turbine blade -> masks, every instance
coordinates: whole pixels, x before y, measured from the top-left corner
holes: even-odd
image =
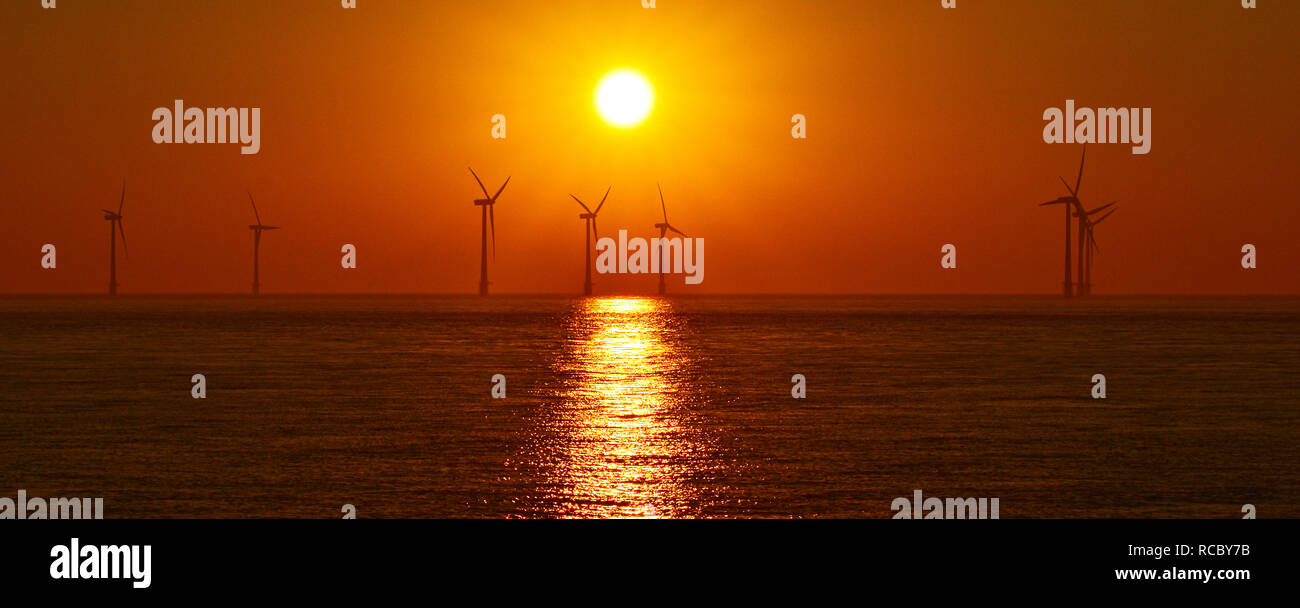
[[[253,208],[255,212],[255,216],[257,220],[257,224],[260,225],[262,224],[259,213],[252,196],[250,191],[248,195]]]
[[[1072,196],[1076,195],[1075,191],[1069,186],[1068,182],[1065,181],[1063,177],[1059,176],[1058,177],[1063,184],[1071,194]]]
[[[670,224],[668,225],[667,226],[668,230],[675,232],[683,237],[689,238],[686,234],[681,231]]]
[[[122,220],[120,217],[116,221],[118,230],[120,235],[122,239],[124,253],[129,258],[129,251],[127,247],[127,240],[125,236]]]
[[[596,219],[595,217],[591,218],[593,235],[597,241],[599,241],[598,230],[597,231]]]
[[[1086,159],[1086,142],[1083,147],[1080,166],[1078,176],[1075,187],[1072,192],[1076,197],[1081,186],[1081,181],[1084,168],[1084,163]]]
[[[1090,223],[1094,226],[1100,223],[1116,211],[1117,210],[1111,210],[1096,220]]]
[[[579,199],[574,195],[571,194],[571,196],[574,200],[578,202],[587,213],[591,213],[591,210]]]
[[[468,168],[483,192],[484,196],[487,197],[489,196],[487,191],[485,187],[482,182],[472,168]]]
[[[667,224],[668,222],[666,214],[666,204],[664,203],[664,199],[661,186],[657,182],[657,186],[659,190],[659,194],[661,199],[661,208],[663,212],[664,223]]]
[[[493,258],[495,261],[495,235],[494,212],[494,205],[490,204],[488,206],[492,245]]]
[[[1107,204],[1087,211],[1087,215],[1092,215],[1096,213],[1106,209],[1116,204],[1116,202],[1112,202]]]
[[[119,209],[117,213],[119,216],[121,215],[124,203],[125,186],[125,182],[123,181],[121,196],[119,204]]]
[[[507,185],[510,181],[510,177],[508,177],[496,194],[491,197],[491,201],[495,202]]]
[[[608,196],[610,189],[612,189],[612,185],[607,191],[596,209],[592,214],[598,214]]]

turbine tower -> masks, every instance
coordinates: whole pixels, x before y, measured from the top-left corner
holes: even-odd
[[[260,292],[259,271],[259,256],[261,235],[264,230],[275,230],[280,228],[277,226],[268,226],[261,223],[260,216],[250,192],[249,194],[250,202],[255,213],[257,224],[248,226],[254,233],[254,255],[252,294],[257,296]]]
[[[599,240],[596,224],[597,215],[605,202],[612,187],[610,186],[594,212],[574,195],[570,195],[587,212],[579,215],[580,219],[585,219],[584,233],[586,242],[584,249],[585,268],[584,295],[588,296],[592,295],[592,277],[591,273],[592,251],[591,237],[595,236]]]
[[[1065,205],[1065,243],[1063,288],[1065,297],[1068,298],[1074,296],[1071,271],[1071,206],[1073,201],[1068,197],[1061,197],[1052,201],[1041,203],[1040,206],[1046,206],[1060,204]]]
[[[1083,283],[1083,272],[1082,259],[1084,255],[1084,227],[1080,223],[1079,234],[1079,256],[1080,262],[1077,283],[1072,283],[1071,270],[1071,214],[1083,213],[1076,194],[1080,187],[1086,154],[1086,145],[1085,143],[1075,187],[1071,188],[1064,178],[1060,178],[1062,182],[1071,193],[1070,197],[1060,197],[1052,201],[1041,203],[1040,206],[1047,206],[1059,204],[1063,205],[1065,210],[1065,244],[1063,288],[1065,297],[1072,297],[1075,293],[1075,287]]]
[[[484,296],[488,295],[487,251],[487,245],[489,222],[491,226],[493,259],[495,259],[495,238],[494,215],[493,211],[496,201],[510,180],[509,176],[494,196],[489,196],[485,186],[471,167],[471,173],[483,192],[485,198],[475,200],[473,204],[482,208],[481,262],[480,271],[479,295]]]
[[[654,227],[659,229],[659,242],[658,240],[660,265],[659,272],[659,295],[665,295],[665,277],[664,268],[665,258],[663,250],[664,238],[668,230],[675,232],[684,238],[688,238],[685,234],[671,225],[668,221],[666,213],[666,206],[662,192],[662,188],[657,184],[661,201],[661,208],[663,212],[663,222],[654,224]]]
[[[107,209],[101,209],[105,214],[104,219],[110,221],[110,272],[109,295],[117,295],[116,266],[116,237],[120,232],[123,242],[124,253],[127,253],[127,246],[122,221],[122,211],[124,203],[125,183],[123,183],[118,212],[114,212]]]

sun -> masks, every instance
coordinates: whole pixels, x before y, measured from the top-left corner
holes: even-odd
[[[638,72],[627,69],[620,69],[609,73],[598,84],[595,91],[595,105],[602,118],[611,125],[621,128],[629,128],[640,124],[648,115],[652,107],[654,95],[649,82]]]

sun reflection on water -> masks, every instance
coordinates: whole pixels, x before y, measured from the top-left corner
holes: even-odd
[[[689,515],[699,502],[688,477],[702,465],[701,436],[691,423],[686,382],[689,357],[678,341],[681,325],[668,300],[647,298],[588,298],[580,301],[565,321],[565,354],[554,364],[563,380],[558,406],[546,413],[543,433],[535,437],[540,444],[547,483],[547,511],[550,515],[593,517],[648,517]]]

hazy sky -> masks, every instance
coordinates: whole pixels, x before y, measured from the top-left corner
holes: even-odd
[[[649,237],[659,216],[655,182],[662,182],[672,224],[706,241],[706,282],[690,288],[673,278],[676,292],[1058,293],[1062,262],[1062,211],[1036,205],[1067,193],[1056,177],[1077,172],[1080,146],[1044,144],[1042,111],[1074,99],[1079,107],[1152,107],[1152,151],[1136,156],[1123,144],[1089,146],[1081,196],[1090,206],[1119,200],[1119,212],[1098,228],[1097,293],[1300,293],[1300,197],[1296,193],[1300,3],[1263,0],[1249,11],[1236,0],[1101,1],[963,0],[947,11],[936,0],[820,2],[664,0],[645,10],[639,0],[434,2],[363,0],[347,11],[336,0],[222,1],[61,1],[44,11],[39,0],[9,0],[0,5],[0,107],[4,118],[0,175],[0,292],[103,292],[107,285],[108,226],[98,209],[115,207],[124,178],[129,259],[118,259],[121,293],[249,291],[253,217],[244,191],[255,194],[264,222],[284,227],[262,239],[263,292],[474,292],[478,278],[480,192],[466,168],[472,165],[492,188],[513,176],[496,209],[498,252],[490,271],[494,292],[581,292],[583,225],[570,193],[592,200],[613,185],[599,228]],[[241,156],[237,145],[154,144],[152,111],[180,99],[188,106],[261,107],[261,153]],[[648,122],[630,131],[607,127],[593,110],[592,89],[603,74],[624,66],[648,76],[658,97]],[[653,292],[655,276],[597,277],[597,292]],[[1240,269],[1242,243],[1258,246],[1259,269]],[[958,245],[958,269],[940,269],[940,246]],[[358,270],[338,265],[343,242],[358,246]],[[44,242],[58,246],[58,269],[39,267]],[[808,116],[808,139],[789,136],[794,113]],[[491,116],[507,116],[507,139],[491,139]]]

